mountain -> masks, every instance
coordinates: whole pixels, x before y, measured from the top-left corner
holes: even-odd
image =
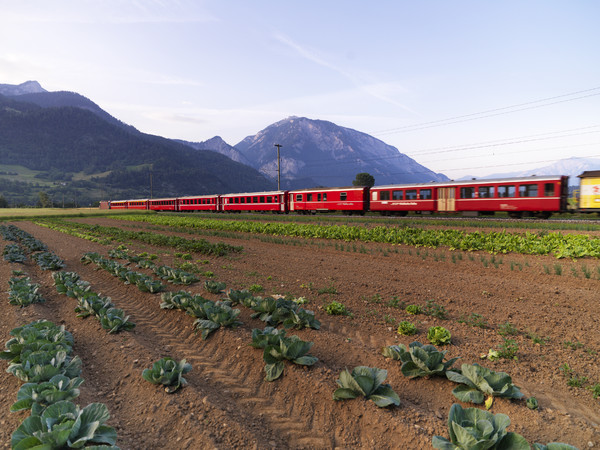
[[[216,136],[206,141],[200,142],[191,142],[180,140],[176,140],[179,142],[187,145],[197,150],[210,150],[224,155],[237,162],[247,165],[252,166],[251,162],[238,150],[224,141],[220,136]]]
[[[253,168],[233,161],[225,156],[211,151],[197,150],[165,138],[141,133],[107,119],[105,115],[91,109],[89,103],[76,95],[59,96],[70,101],[83,101],[82,106],[40,106],[35,103],[23,101],[24,96],[45,94],[36,92],[17,96],[0,96],[0,192],[12,204],[33,204],[41,190],[57,198],[65,197],[76,204],[87,204],[102,199],[181,196],[195,194],[236,192],[273,189],[274,184]]]
[[[19,85],[0,84],[0,95],[9,96],[17,96],[27,94],[31,94],[47,92],[37,81],[28,81]]]
[[[42,88],[40,84],[36,81],[29,81],[20,85],[12,85],[4,84],[0,85],[0,94],[19,102],[32,103],[44,108],[63,107],[73,107],[87,110],[92,112],[102,119],[129,130],[132,132],[138,132],[135,128],[122,122],[109,114],[89,99],[77,93],[73,92],[63,91],[49,92]]]
[[[543,176],[552,175],[566,175],[570,176],[569,185],[579,185],[579,180],[578,175],[585,171],[600,170],[600,159],[590,158],[573,157],[560,160],[550,165],[524,171],[501,173],[492,174],[481,178],[489,179],[496,178],[525,177],[535,175]]]
[[[433,172],[384,142],[369,135],[352,129],[339,126],[331,122],[300,117],[290,117],[269,126],[253,136],[248,136],[235,146],[260,172],[275,180],[277,176],[277,151],[274,145],[281,144],[280,160],[282,187],[344,186],[351,185],[357,173],[367,172],[374,176],[376,185],[413,182],[445,181],[448,177]]]

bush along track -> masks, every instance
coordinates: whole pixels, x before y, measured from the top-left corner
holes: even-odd
[[[131,231],[123,230],[117,227],[108,227],[96,225],[90,225],[60,220],[45,220],[34,222],[38,225],[79,237],[103,243],[107,243],[111,240],[122,242],[134,240],[151,245],[159,246],[170,247],[186,252],[195,252],[207,255],[222,256],[242,251],[242,247],[234,246],[222,243],[213,244],[203,239],[188,239],[176,236],[169,236],[156,233],[141,231]]]
[[[194,229],[204,229],[307,238],[313,238],[398,244],[435,248],[440,247],[447,247],[452,250],[475,251],[485,251],[493,254],[504,253],[515,253],[539,255],[553,254],[558,258],[578,258],[589,257],[600,258],[600,239],[580,234],[545,233],[510,233],[505,231],[495,232],[467,232],[459,230],[433,230],[414,227],[389,227],[379,226],[368,228],[360,226],[303,224],[293,223],[269,223],[245,221],[190,218],[177,216],[151,215],[114,216],[114,219],[144,222],[164,226]]]
[[[109,334],[116,333],[122,330],[130,330],[134,328],[135,324],[129,321],[123,310],[114,307],[110,298],[101,296],[91,291],[89,283],[79,279],[79,275],[73,272],[54,272],[53,277],[55,286],[58,292],[78,300],[78,304],[75,309],[78,317],[85,317],[92,315],[98,319],[103,329],[107,330]]]
[[[106,404],[94,403],[82,408],[72,402],[79,394],[79,387],[84,381],[79,376],[81,372],[81,359],[72,356],[73,337],[63,326],[59,327],[47,320],[40,320],[14,329],[9,333],[13,337],[6,342],[4,351],[0,353],[1,358],[9,361],[8,372],[26,382],[19,390],[16,403],[12,405],[11,412],[30,409],[31,413],[13,433],[11,437],[11,448],[16,449],[38,448],[51,450],[56,449],[81,448],[89,444],[97,444],[96,448],[119,450],[115,445],[118,436],[113,428],[104,424],[110,417]]]

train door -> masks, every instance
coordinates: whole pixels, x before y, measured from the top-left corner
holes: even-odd
[[[455,187],[449,187],[447,188],[437,188],[438,202],[438,211],[446,211],[444,212],[456,211],[455,198]]]

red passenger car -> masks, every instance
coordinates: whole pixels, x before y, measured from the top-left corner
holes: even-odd
[[[436,211],[437,205],[436,189],[439,187],[431,183],[429,184],[393,185],[385,186],[378,186],[371,188],[370,195],[370,210],[385,215],[399,215],[403,216],[407,215],[409,211],[428,212]]]
[[[509,216],[515,218],[532,215],[541,218],[547,218],[554,212],[563,212],[567,210],[568,176],[533,176],[520,178],[497,179],[403,185],[379,186],[371,189],[371,210],[384,214],[393,214],[406,215],[407,211],[426,212],[460,212],[478,214],[491,214],[502,211],[508,212]]]
[[[369,187],[345,187],[341,188],[318,188],[289,191],[289,209],[294,212],[305,214],[320,212],[340,211],[346,213],[352,214],[353,213],[362,214],[369,209]]]
[[[288,213],[288,191],[271,191],[269,192],[262,192],[235,194],[227,194],[221,196],[221,207],[223,212],[239,212],[243,211],[258,212],[267,212]]]
[[[178,203],[176,198],[164,198],[160,199],[149,199],[149,209],[157,211],[178,211]]]
[[[127,209],[128,200],[120,200],[118,201],[110,201],[109,204],[110,209]]]
[[[216,212],[221,210],[221,201],[219,195],[202,195],[196,196],[182,197],[178,198],[178,203],[179,211],[207,211]]]
[[[140,210],[147,210],[148,208],[148,199],[140,199],[136,200],[128,200],[127,203],[127,209]]]

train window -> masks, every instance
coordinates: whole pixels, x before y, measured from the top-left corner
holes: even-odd
[[[235,203],[238,204],[240,203],[240,198],[236,197],[235,199]]]
[[[323,193],[323,201],[327,201],[327,193]]]
[[[390,198],[390,192],[388,191],[380,191],[380,200],[389,200]]]
[[[265,198],[264,196],[260,196],[260,203],[264,203],[265,202]]]
[[[527,184],[525,185],[520,185],[519,188],[519,196],[522,197],[537,197],[538,193],[538,186],[535,184]]]
[[[494,196],[494,187],[492,186],[482,186],[478,188],[479,199],[480,198],[493,198]]]
[[[302,194],[296,194],[296,200],[297,202],[301,202],[302,200]]]
[[[269,203],[271,203],[271,196],[267,196],[266,198],[266,202]]]
[[[307,201],[312,201],[312,195],[314,194],[307,194]]]
[[[552,183],[545,183],[544,188],[544,196],[549,197],[554,195],[554,184]]]
[[[317,201],[321,201],[322,199],[322,195],[323,194],[319,193],[317,195]]]
[[[460,198],[463,199],[468,199],[475,198],[475,191],[474,187],[461,187],[460,190]]]
[[[432,197],[432,190],[430,189],[421,189],[420,192],[420,198],[424,200],[431,199]]]
[[[347,198],[347,194],[346,192],[342,192],[341,194],[340,192],[340,199],[341,201],[345,201]]]
[[[416,200],[417,198],[417,191],[416,189],[412,189],[410,190],[406,190],[405,193],[405,199],[408,200]]]
[[[258,203],[258,198],[256,195],[253,199],[253,203]]]
[[[392,191],[392,199],[395,200],[402,200],[403,198],[403,191],[399,190],[396,190]]]
[[[515,194],[516,190],[514,185],[510,185],[512,186],[498,186],[498,197],[504,198],[509,197],[515,197]]]

